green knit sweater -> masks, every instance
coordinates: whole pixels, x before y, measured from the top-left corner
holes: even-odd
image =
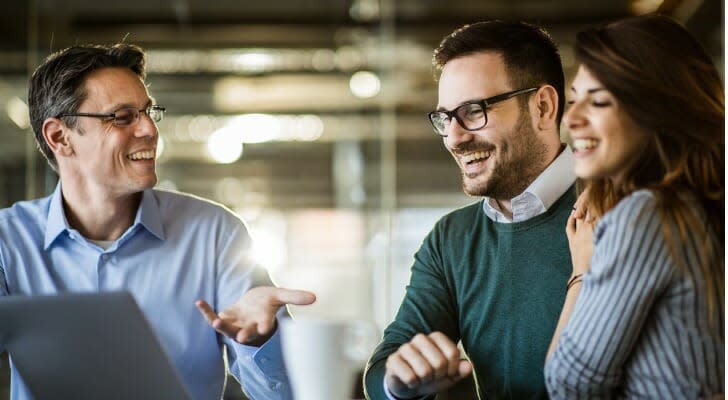
[[[456,342],[460,340],[474,367],[478,393],[481,399],[547,399],[543,375],[544,359],[565,299],[565,284],[572,271],[565,228],[575,197],[573,186],[545,213],[522,222],[507,224],[494,222],[484,214],[482,201],[455,211],[442,218],[425,239],[415,258],[410,281],[403,301],[395,319],[384,332],[384,338],[369,361],[365,375],[365,389],[369,399],[384,400],[383,381],[387,356],[418,333],[442,332]]]

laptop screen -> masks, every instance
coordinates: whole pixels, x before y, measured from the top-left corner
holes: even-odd
[[[0,297],[0,348],[4,347],[8,352],[12,363],[35,398],[40,399],[165,399],[174,400],[191,398],[140,309],[129,292],[67,294],[48,296],[16,296]]]

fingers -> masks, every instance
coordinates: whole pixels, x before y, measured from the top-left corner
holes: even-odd
[[[412,342],[403,344],[400,348],[399,352],[403,362],[407,365],[402,366],[411,369],[412,373],[408,373],[407,378],[402,380],[410,387],[415,384],[427,382],[433,379],[434,372],[434,368],[422,354],[419,345],[414,345]],[[414,372],[414,376],[410,375]]]
[[[571,215],[575,217],[575,218],[579,218],[583,217],[584,209],[583,203],[584,193],[582,193],[577,199],[572,208],[572,210]]]
[[[433,387],[447,387],[461,378],[460,363],[460,353],[455,344],[445,335],[437,331],[428,335],[418,334],[409,342],[404,344],[388,358],[386,366],[388,374],[396,378],[410,389],[426,386]]]
[[[589,210],[586,210],[585,214],[584,212],[584,221],[588,223],[590,225],[592,225],[594,221],[594,219],[590,211]]]
[[[460,379],[464,378],[471,374],[473,370],[472,364],[467,360],[460,360],[460,361],[457,367],[458,377]]]
[[[391,393],[398,397],[416,397],[420,394],[418,390],[412,390],[416,388],[416,384],[418,380],[416,375],[407,362],[404,360],[398,351],[389,355],[386,361],[385,383]]]
[[[198,300],[195,304],[209,325],[215,329],[218,332],[226,336],[233,338],[238,334],[240,328],[220,317],[206,301],[202,300]]]
[[[211,326],[218,332],[243,344],[255,344],[265,342],[274,332],[276,323],[275,316],[278,308],[286,304],[305,305],[313,303],[317,298],[313,293],[305,291],[284,289],[273,287],[261,286],[249,290],[234,304],[217,314],[207,302],[199,299],[195,304],[207,322]]]
[[[222,333],[242,344],[248,345],[265,341],[266,337],[271,335],[275,325],[275,316],[267,316],[245,315],[232,307],[225,310],[219,314],[220,321],[218,332]]]
[[[261,337],[258,331],[254,325],[239,329],[233,338],[239,343],[244,344],[248,344],[255,341]]]
[[[590,210],[583,206],[583,204],[578,200],[574,205],[571,212],[567,222],[566,228],[567,236],[571,237],[583,224],[583,223],[587,223],[592,228],[595,221]]]
[[[572,210],[572,213],[567,220],[566,229],[566,231],[567,237],[570,241],[573,236],[576,230],[576,223],[577,217],[576,219]]]
[[[429,335],[430,340],[437,346],[437,355],[433,355],[429,357],[430,362],[438,369],[443,370],[445,376],[457,376],[458,372],[458,366],[460,359],[460,352],[456,345],[445,335],[440,332],[434,332]],[[437,363],[444,363],[444,369],[442,364]]]
[[[273,292],[272,292],[275,303],[276,302],[280,305],[290,304],[297,305],[307,305],[311,304],[315,302],[316,298],[315,294],[311,292],[302,290],[296,290],[281,288],[273,288]]]
[[[212,308],[206,301],[202,300],[197,300],[195,304],[200,312],[208,323],[208,324],[212,325],[213,323],[218,317]]]

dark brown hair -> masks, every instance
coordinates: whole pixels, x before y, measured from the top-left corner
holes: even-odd
[[[496,52],[502,54],[511,85],[515,90],[547,84],[553,86],[558,95],[557,128],[560,123],[564,107],[564,75],[558,48],[548,33],[540,27],[523,22],[509,22],[496,20],[465,25],[443,39],[433,55],[433,66],[439,74],[446,63],[453,59],[479,52]],[[519,100],[522,107],[527,103],[528,96],[522,96]]]
[[[663,216],[662,226],[675,263],[686,268],[686,261],[678,258],[676,249],[692,238],[703,244],[700,254],[701,269],[707,292],[711,316],[716,294],[722,306],[724,295],[724,258],[722,254],[724,239],[724,118],[724,89],[719,73],[705,50],[680,24],[665,16],[646,15],[622,20],[602,27],[585,30],[577,35],[576,58],[617,100],[628,115],[649,134],[648,148],[628,169],[622,180],[597,179],[584,182],[587,193],[587,206],[597,218],[616,205],[621,199],[638,189],[647,189],[656,195],[658,212]],[[698,203],[702,211],[695,213],[693,203]]]

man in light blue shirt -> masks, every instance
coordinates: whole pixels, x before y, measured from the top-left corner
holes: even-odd
[[[138,46],[119,44],[110,47],[76,46],[51,55],[34,73],[29,84],[29,104],[31,121],[40,150],[61,179],[51,197],[21,202],[0,211],[0,292],[1,296],[127,290],[135,297],[194,398],[205,399],[220,398],[226,377],[222,345],[226,345],[230,369],[252,399],[289,399],[291,392],[282,359],[275,315],[284,304],[309,304],[315,300],[313,293],[275,288],[250,258],[251,238],[244,223],[228,210],[215,203],[192,196],[152,189],[157,182],[155,160],[158,131],[155,123],[162,119],[164,108],[154,104],[144,84],[144,52]],[[11,368],[11,398],[15,400],[32,398],[17,369]]]

